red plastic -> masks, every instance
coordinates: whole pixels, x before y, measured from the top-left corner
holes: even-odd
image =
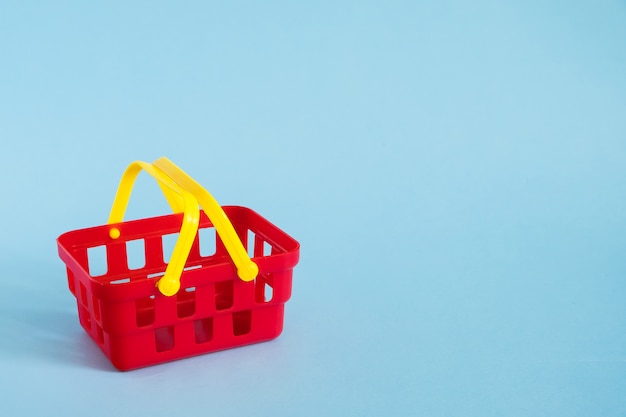
[[[299,243],[248,207],[224,206],[224,210],[246,248],[254,253],[253,259],[260,269],[255,281],[245,282],[238,278],[235,267],[217,235],[211,242],[203,242],[204,234],[196,236],[181,279],[181,289],[175,296],[167,297],[160,293],[154,284],[166,267],[163,254],[163,236],[180,232],[182,214],[177,214],[125,222],[116,225],[122,234],[116,241],[108,237],[111,224],[68,232],[58,238],[59,256],[66,263],[69,289],[76,298],[80,323],[118,370],[128,370],[224,349],[270,340],[279,336],[283,328],[284,304],[291,296],[293,270],[299,259]],[[90,276],[89,271],[88,248],[106,246],[107,272],[100,276]],[[145,250],[145,266],[139,269],[132,269],[128,267],[126,241],[143,239]],[[201,212],[199,230],[213,227],[210,220]],[[201,247],[215,247],[215,254],[201,256]],[[253,233],[254,242],[247,241]]]

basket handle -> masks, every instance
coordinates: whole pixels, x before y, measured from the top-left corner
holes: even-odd
[[[157,282],[158,289],[164,296],[173,296],[180,290],[180,278],[197,232],[199,221],[199,213],[198,202],[195,196],[181,187],[163,172],[147,162],[135,161],[128,166],[121,178],[107,224],[113,224],[122,222],[135,181],[139,173],[143,170],[155,178],[175,212],[184,211],[184,216],[180,233],[164,275]],[[109,231],[110,238],[115,239],[120,238],[120,231],[117,227],[112,227]]]
[[[209,192],[185,172],[166,157],[161,157],[153,162],[153,166],[165,173],[170,178],[185,190],[193,195],[200,204],[207,216],[212,222],[218,234],[230,256],[235,264],[239,278],[244,281],[251,281],[255,279],[258,273],[258,267],[250,258],[227,216],[219,204]]]

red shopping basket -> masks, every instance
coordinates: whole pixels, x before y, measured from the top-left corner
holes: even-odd
[[[244,207],[216,205],[219,210],[211,212],[206,206],[212,203],[205,198],[209,194],[180,170],[163,157],[152,164],[135,163],[126,172],[115,200],[109,224],[65,233],[58,238],[59,255],[66,265],[69,289],[76,298],[80,323],[117,369],[128,370],[200,354],[270,340],[280,335],[283,327],[284,303],[291,297],[292,271],[299,259],[299,243],[254,211]],[[180,210],[185,200],[188,204],[183,212],[152,218],[121,222],[134,179],[141,168],[156,177],[173,207]],[[90,273],[90,248],[105,247],[107,271],[97,277]],[[138,241],[144,245],[145,266],[135,269],[129,267],[127,247],[131,241],[135,246]],[[164,248],[163,239],[178,234],[179,238],[170,262]],[[177,275],[174,257],[177,251],[183,253]],[[184,232],[189,236],[187,247],[182,240]],[[205,211],[198,212],[198,200]],[[124,180],[131,185],[124,189]],[[180,192],[176,197],[172,190]]]

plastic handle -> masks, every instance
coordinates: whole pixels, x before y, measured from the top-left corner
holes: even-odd
[[[194,195],[185,190],[170,178],[162,171],[145,162],[135,161],[128,166],[121,179],[107,224],[121,223],[123,219],[135,181],[142,169],[157,180],[174,211],[184,211],[184,216],[180,233],[164,275],[157,283],[158,290],[165,296],[173,296],[180,290],[180,278],[197,232],[199,221],[199,213],[198,202]],[[109,232],[110,238],[115,239],[120,238],[120,232],[118,228],[112,227]]]
[[[251,281],[255,279],[258,274],[258,266],[252,261],[228,218],[221,207],[211,194],[203,187],[176,165],[164,156],[153,162],[153,166],[162,171],[184,189],[195,196],[206,214],[212,222],[217,232],[225,247],[236,266],[237,270],[237,275],[244,281]]]

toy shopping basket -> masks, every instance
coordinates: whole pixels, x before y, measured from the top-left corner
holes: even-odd
[[[292,271],[299,259],[299,243],[248,207],[220,206],[207,191],[167,158],[160,158],[151,164],[137,161],[131,164],[122,177],[107,225],[68,232],[57,238],[59,254],[66,265],[69,289],[76,298],[80,323],[117,369],[127,370],[191,356],[273,339],[282,332],[284,304],[291,296]],[[122,222],[135,179],[142,169],[154,177],[174,210],[174,214],[151,218]],[[99,248],[106,253],[106,272],[100,275],[90,273],[90,254],[91,248]],[[134,269],[129,266],[127,246],[143,244],[145,260],[143,267]],[[163,241],[172,235],[178,236],[171,256],[165,251]]]

